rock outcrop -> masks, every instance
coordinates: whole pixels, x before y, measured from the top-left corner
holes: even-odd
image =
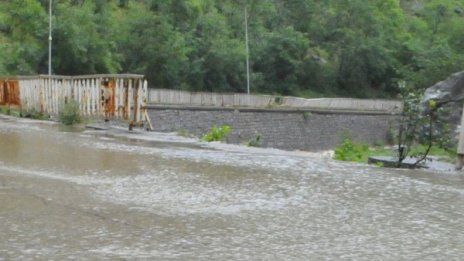
[[[443,107],[445,112],[444,116],[446,122],[448,122],[451,129],[457,132],[454,134],[458,134],[458,128],[460,124],[461,118],[464,99],[464,71],[453,74],[445,80],[441,81],[430,87],[425,91],[422,101],[424,105],[431,100],[435,101],[437,105]]]
[[[432,100],[436,101],[439,105],[444,104],[451,102],[458,102],[464,100],[464,71],[453,74],[445,80],[441,81],[430,87],[425,91],[423,100],[426,101]]]

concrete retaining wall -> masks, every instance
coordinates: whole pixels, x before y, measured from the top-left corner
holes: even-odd
[[[149,106],[148,112],[154,127],[155,131],[170,132],[185,130],[194,135],[200,137],[215,125],[220,126],[226,124],[231,126],[232,131],[226,142],[237,144],[244,143],[261,135],[261,146],[291,150],[297,150],[316,151],[332,149],[339,145],[344,137],[348,135],[356,141],[372,144],[378,142],[386,142],[389,130],[396,125],[396,115],[385,113],[338,112],[307,110],[258,109],[242,108],[238,109],[230,108],[221,108],[158,106]]]

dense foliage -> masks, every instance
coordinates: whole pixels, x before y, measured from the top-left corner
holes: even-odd
[[[425,88],[453,72],[462,70],[464,55],[464,0],[297,0],[248,0],[226,1],[202,0],[53,0],[53,70],[54,74],[137,73],[146,75],[151,87],[206,91],[245,92],[246,88],[245,7],[247,11],[251,70],[251,91],[257,93],[270,93],[286,95],[337,95],[363,97],[391,97],[398,93],[397,82],[404,81],[416,88]],[[47,73],[48,41],[48,0],[11,0],[0,2],[0,75]]]

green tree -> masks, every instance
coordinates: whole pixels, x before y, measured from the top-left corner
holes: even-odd
[[[443,120],[443,110],[433,99],[426,104],[421,103],[422,97],[422,93],[419,89],[407,86],[405,82],[400,82],[399,87],[403,101],[404,107],[403,111],[400,117],[397,139],[398,143],[397,148],[397,167],[401,167],[402,163],[408,156],[415,157],[414,167],[425,161],[433,146],[447,150],[449,150],[450,143],[450,134],[446,124]],[[422,147],[422,149],[417,149],[418,147]]]
[[[196,90],[209,91],[233,91],[240,92],[245,90],[245,47],[244,42],[240,39],[234,38],[229,29],[224,15],[218,12],[217,8],[211,7],[209,11],[201,17],[189,35],[189,41],[194,48],[189,57],[192,62],[190,65],[191,70],[188,76],[192,84],[192,88]]]
[[[62,1],[57,4],[55,10],[55,24],[53,33],[54,37],[53,44],[53,69],[54,73],[68,75],[104,73],[114,73],[120,70],[119,56],[116,53],[116,44],[114,41],[114,32],[109,28],[113,21],[109,19],[110,9],[110,5],[102,2],[88,1],[84,1],[76,3],[72,1]]]
[[[464,15],[462,11],[463,1],[449,0],[441,1],[434,0],[430,1],[425,1],[420,5],[416,7],[408,20],[408,30],[411,36],[407,43],[408,47],[408,51],[406,55],[409,59],[405,63],[405,79],[417,88],[425,88],[445,78],[451,73],[462,70],[462,65],[464,62],[464,54],[462,51],[462,44],[464,40]]]
[[[298,80],[300,76],[304,74],[303,69],[303,61],[309,47],[309,40],[300,32],[296,31],[291,27],[287,27],[280,31],[276,32],[267,33],[266,45],[261,48],[260,52],[255,54],[256,60],[253,67],[254,71],[262,74],[266,85],[258,86],[262,92],[267,92],[280,93],[284,95],[294,94],[298,88]]]
[[[398,54],[405,36],[403,25],[403,13],[397,1],[392,0],[384,1],[371,1],[367,2],[359,0],[345,1],[331,1],[325,6],[319,6],[325,10],[322,25],[325,29],[322,35],[318,32],[315,37],[324,48],[331,51],[331,61],[336,67],[337,88],[346,95],[353,94],[359,97],[373,96],[391,92],[396,89],[396,84],[391,80],[398,77],[396,69],[399,65]]]
[[[13,0],[9,1],[4,1],[0,2],[0,40],[1,44],[0,49],[2,60],[0,68],[1,72],[5,74],[34,74],[41,70],[41,61],[46,54],[47,24],[47,17],[44,8],[35,0]]]
[[[118,73],[116,72],[145,74],[152,87],[185,89],[199,91],[244,92],[246,88],[245,11],[247,7],[251,69],[252,92],[300,95],[374,97],[395,97],[399,92],[396,82],[404,80],[414,88],[424,88],[461,69],[464,62],[464,0],[329,0],[325,1],[315,0],[285,1],[281,0],[239,0],[235,1],[187,0],[54,0],[53,59],[54,74]],[[0,74],[33,74],[46,72],[48,60],[48,0],[0,0],[0,55],[8,59],[0,59]]]
[[[174,88],[184,84],[185,74],[188,67],[187,60],[187,55],[190,51],[190,47],[187,46],[182,34],[175,29],[169,22],[168,17],[162,13],[151,11],[142,3],[131,3],[127,8],[113,13],[113,21],[117,21],[113,27],[116,33],[117,45],[118,52],[122,57],[121,63],[122,71],[127,72],[145,74],[151,86],[159,88]]]

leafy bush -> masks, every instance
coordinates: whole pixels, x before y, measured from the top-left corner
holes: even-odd
[[[304,112],[303,115],[303,119],[305,120],[309,119],[312,115],[312,113],[310,112]]]
[[[334,159],[343,161],[362,162],[364,161],[364,156],[368,153],[369,149],[369,147],[365,144],[361,144],[353,143],[352,139],[346,138],[345,138],[342,143],[339,147],[335,149],[334,155]]]
[[[67,125],[71,125],[80,123],[82,120],[80,113],[79,106],[78,102],[74,100],[71,100],[64,104],[59,114],[59,121],[64,124]]]
[[[250,140],[247,142],[247,146],[252,147],[260,147],[261,145],[261,136],[259,133],[255,138]]]
[[[225,139],[230,132],[231,131],[231,127],[227,125],[222,125],[224,126],[218,127],[214,126],[211,130],[202,137],[202,140],[209,142],[216,141],[221,141]]]

